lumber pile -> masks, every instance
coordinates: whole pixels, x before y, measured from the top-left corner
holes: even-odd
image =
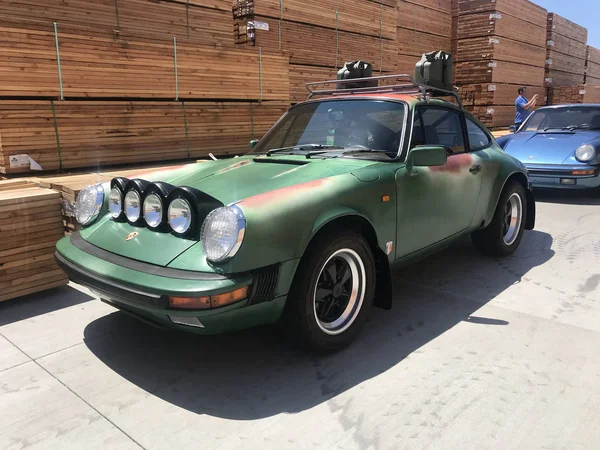
[[[586,70],[585,81],[586,85],[600,85],[600,50],[591,46],[586,46]]]
[[[587,103],[600,103],[600,85],[586,85],[554,87],[549,89],[549,104],[564,104]]]
[[[504,127],[513,123],[515,111],[514,102],[518,95],[517,90],[520,86],[528,86],[528,95],[539,94],[538,106],[543,105],[545,101],[544,80],[546,48],[546,34],[547,14],[546,10],[527,0],[498,0],[494,2],[487,0],[458,0],[454,2],[456,18],[455,67],[455,82],[459,87],[465,106],[488,127]]]
[[[450,0],[398,0],[398,7],[396,36],[398,59],[398,72],[412,74],[416,63],[424,53],[436,50],[442,50],[448,52],[452,52],[452,32],[453,28],[451,5]]]
[[[33,184],[9,181],[0,181],[0,234],[3,238],[0,242],[0,302],[67,284],[68,280],[63,271],[55,264],[53,257],[55,244],[64,234],[58,193],[51,190],[37,187]]]
[[[584,78],[586,63],[586,55],[587,29],[568,20],[554,13],[549,13],[547,19],[547,41],[545,83],[547,87],[562,86],[570,86],[582,84],[584,82]]]
[[[154,102],[132,101],[70,101],[54,102],[46,100],[30,101],[0,100],[0,133],[2,140],[0,151],[0,172],[13,174],[28,172],[32,166],[31,160],[45,170],[69,169],[155,161],[181,160],[206,156],[211,152],[217,155],[238,154],[247,151],[249,139],[260,138],[286,110],[288,102]]]

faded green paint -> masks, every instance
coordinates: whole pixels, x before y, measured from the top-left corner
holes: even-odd
[[[176,314],[199,317],[206,328],[189,330],[208,334],[273,322],[279,318],[300,260],[310,242],[321,229],[332,221],[351,216],[360,217],[370,224],[376,235],[379,248],[388,255],[388,262],[395,267],[435,252],[462,236],[490,222],[506,179],[513,174],[527,175],[524,166],[503,152],[494,142],[489,148],[476,152],[452,155],[443,166],[406,168],[404,161],[388,162],[356,158],[307,158],[302,155],[246,155],[239,158],[191,164],[169,171],[141,174],[139,178],[197,188],[226,205],[236,203],[246,215],[247,227],[243,243],[235,257],[222,264],[209,264],[197,239],[185,239],[110,220],[103,207],[104,218],[81,231],[82,238],[96,246],[118,255],[164,267],[192,271],[228,274],[231,279],[212,281],[177,280],[138,272],[96,258],[76,248],[65,237],[57,245],[57,252],[89,273],[123,284],[166,295],[195,296],[226,292],[253,283],[252,271],[279,263],[279,273],[273,301],[249,307],[245,301],[214,311],[188,311]],[[168,311],[134,304],[123,299],[111,299],[154,321],[172,325],[167,316]],[[406,98],[410,110],[422,102]],[[124,241],[132,230],[140,233],[134,240]],[[481,173],[471,173],[470,168],[481,165]],[[392,243],[393,251],[387,253],[388,243]],[[433,99],[432,104],[448,104]]]

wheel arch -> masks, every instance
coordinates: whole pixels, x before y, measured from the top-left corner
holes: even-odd
[[[313,228],[313,232],[302,254],[303,258],[309,251],[323,239],[342,230],[351,230],[364,237],[371,248],[375,260],[376,278],[376,291],[375,295],[374,306],[384,309],[391,309],[392,299],[392,292],[391,271],[388,257],[379,245],[377,232],[372,223],[364,216],[356,211],[347,209],[341,210],[325,219],[321,218],[316,221]]]
[[[487,225],[493,216],[501,196],[509,182],[515,181],[522,185],[524,189],[526,198],[525,225],[525,230],[532,230],[535,225],[536,207],[534,195],[529,188],[529,181],[527,176],[521,171],[517,171],[510,174],[505,180],[498,192],[495,201],[489,211],[486,219]]]

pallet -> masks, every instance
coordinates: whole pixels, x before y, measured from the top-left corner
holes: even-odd
[[[43,170],[52,170],[90,167],[96,169],[102,166],[155,161],[181,160],[206,156],[210,153],[225,155],[247,151],[249,139],[260,137],[269,129],[286,110],[288,102],[264,102],[260,104],[245,102],[188,102],[64,101],[55,103],[56,120],[60,153],[53,123],[50,101],[29,101],[0,101],[0,132],[3,144],[0,153],[0,173],[22,173],[31,171],[29,166],[11,167],[10,161],[15,155],[26,154],[40,164]]]
[[[62,217],[60,211],[59,194],[49,189],[15,186],[14,189],[0,191],[0,233],[3,238],[0,242],[0,302],[65,284],[69,281],[64,273],[55,263],[53,259],[55,243],[64,235]]]
[[[552,32],[567,37],[584,44],[587,42],[588,32],[586,28],[571,21],[555,13],[548,13],[547,18],[547,28],[549,33]]]
[[[567,87],[556,87],[549,90],[551,104],[563,104],[586,103],[600,103],[600,85],[597,86],[583,85]]]

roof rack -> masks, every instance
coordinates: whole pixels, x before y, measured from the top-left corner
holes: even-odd
[[[332,80],[306,83],[306,87],[309,93],[309,100],[318,95],[344,95],[358,93],[380,93],[389,92],[411,94],[421,94],[426,101],[431,97],[440,96],[433,94],[443,93],[455,98],[459,106],[462,108],[462,103],[457,93],[453,91],[442,89],[424,84],[417,83],[411,75],[407,74],[396,74],[362,78],[356,78],[337,80]],[[342,89],[337,88],[331,89],[313,90],[312,87],[325,84],[332,84],[336,85],[347,83],[355,83],[363,81],[388,80],[391,79],[403,79],[410,83],[401,84],[397,84],[369,87],[348,88]]]

